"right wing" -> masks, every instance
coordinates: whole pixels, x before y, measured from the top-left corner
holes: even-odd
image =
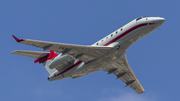
[[[63,54],[67,54],[79,59],[84,62],[86,63],[90,61],[94,60],[102,56],[108,52],[108,51],[112,49],[111,47],[107,47],[103,46],[99,47],[95,46],[84,46],[78,45],[66,44],[60,43],[48,42],[35,40],[25,39],[19,39],[13,35],[14,38],[17,42],[33,46],[41,48],[44,50],[51,50],[62,53]]]
[[[110,74],[112,73],[114,74],[118,77],[115,79],[120,79],[126,84],[125,87],[129,86],[130,87],[139,94],[140,94],[146,91],[144,89],[137,78],[129,65],[125,54],[119,59],[119,60],[111,65],[105,68],[104,71],[107,71],[109,75]]]

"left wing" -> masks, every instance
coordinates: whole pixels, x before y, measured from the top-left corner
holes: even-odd
[[[77,58],[86,63],[90,61],[94,60],[100,57],[106,53],[111,49],[112,49],[111,47],[107,47],[103,46],[99,47],[93,46],[84,46],[78,45],[66,44],[50,42],[40,41],[36,40],[24,39],[19,39],[13,35],[14,38],[17,42],[33,46],[41,48],[45,51],[46,50],[51,50],[62,53],[63,54],[67,54],[71,55],[76,58]]]
[[[125,54],[121,57],[121,58],[111,65],[105,68],[105,69],[103,70],[108,72],[108,74],[112,74],[112,73],[116,75],[118,77],[115,79],[120,79],[125,83],[126,83],[125,87],[129,86],[130,87],[139,94],[140,94],[146,91],[144,89],[137,78],[129,65]]]

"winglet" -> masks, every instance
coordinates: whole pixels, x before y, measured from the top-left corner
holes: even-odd
[[[18,42],[24,41],[24,39],[19,39],[13,35],[11,36]]]

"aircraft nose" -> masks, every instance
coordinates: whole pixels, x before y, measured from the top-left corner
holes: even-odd
[[[157,23],[159,24],[163,24],[165,20],[164,18],[160,17],[159,16],[156,20]]]

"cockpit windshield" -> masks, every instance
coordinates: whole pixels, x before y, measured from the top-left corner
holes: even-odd
[[[135,20],[137,21],[143,18],[147,18],[145,17],[140,17]]]

